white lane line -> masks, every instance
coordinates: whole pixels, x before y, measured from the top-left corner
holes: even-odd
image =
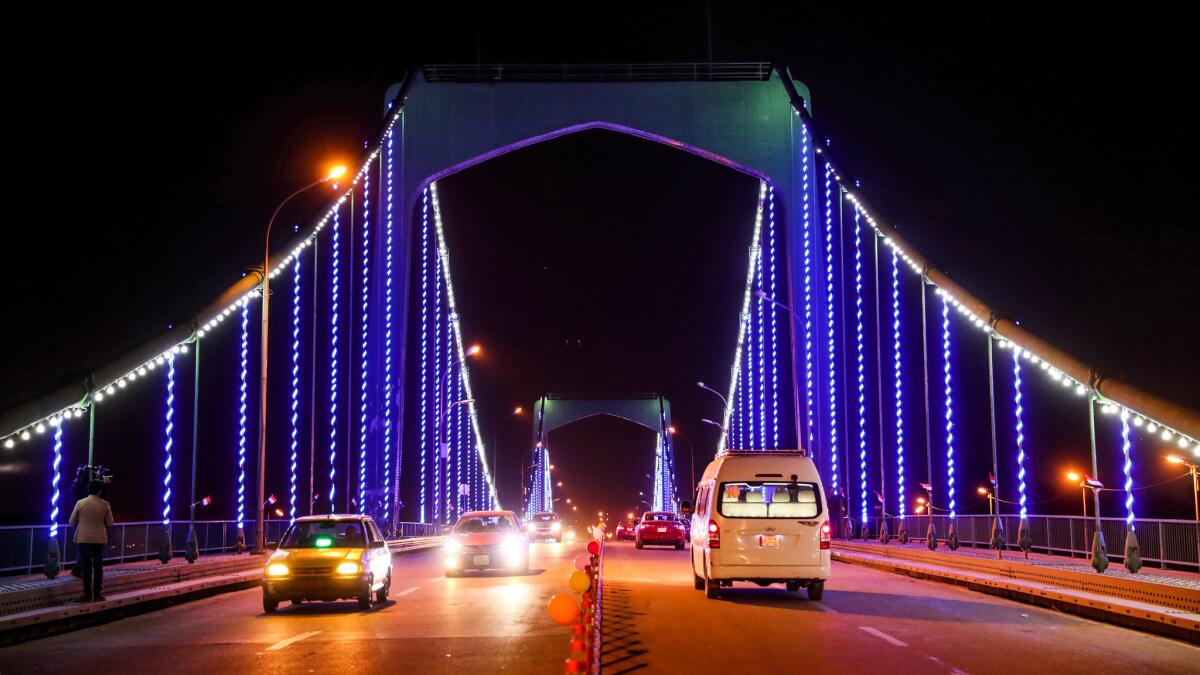
[[[397,593],[397,597],[405,596],[409,594],[414,592],[419,589],[419,586],[415,586],[404,590]]]
[[[318,634],[322,631],[317,630],[304,633],[298,635],[278,642],[267,648],[268,651],[280,650],[294,643]]]
[[[879,638],[884,640],[890,644],[900,647],[908,647],[907,643],[904,642],[870,626],[859,626],[860,629]]]
[[[438,577],[435,577],[430,580],[433,582],[438,582],[445,581],[446,577],[442,576]]]

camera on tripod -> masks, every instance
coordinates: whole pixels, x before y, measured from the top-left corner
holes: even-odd
[[[76,500],[82,499],[88,496],[88,487],[90,482],[96,481],[101,484],[100,497],[107,498],[108,489],[113,477],[109,469],[100,465],[93,465],[81,464],[77,468],[73,486],[74,496]]]

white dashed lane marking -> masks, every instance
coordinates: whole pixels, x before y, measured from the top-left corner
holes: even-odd
[[[267,648],[268,651],[280,650],[292,644],[318,634],[322,631],[317,630],[304,633],[298,635],[278,642]]]
[[[907,643],[904,642],[870,626],[859,626],[860,629],[881,639],[895,646],[902,647],[908,647]]]

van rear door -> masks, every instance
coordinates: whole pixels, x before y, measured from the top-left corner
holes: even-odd
[[[812,483],[777,481],[732,481],[720,483],[716,511],[724,517],[723,534],[727,532],[733,537],[722,537],[722,564],[761,565],[817,565],[821,564],[820,541],[820,523],[824,520],[818,484]]]

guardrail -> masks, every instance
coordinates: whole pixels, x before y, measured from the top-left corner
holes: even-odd
[[[49,538],[49,525],[0,526],[0,574],[32,574],[42,570]],[[117,563],[156,558],[163,526],[160,521],[118,523],[108,529],[108,542],[104,554],[105,563]],[[235,551],[238,539],[237,521],[196,521],[195,525],[199,551],[203,554]],[[398,522],[394,539],[441,536],[441,526],[430,523]],[[69,567],[77,560],[77,546],[73,543],[74,528],[65,524],[59,526],[59,559],[64,568]],[[184,521],[170,524],[173,555],[184,555],[186,549],[189,523]],[[278,541],[289,524],[288,520],[271,520],[266,522],[266,540]],[[253,546],[254,522],[245,521],[246,545]]]
[[[1177,568],[1200,571],[1200,521],[1153,519],[1134,519],[1133,524],[1137,533],[1142,561],[1164,568]],[[1085,557],[1090,553],[1091,539],[1095,530],[1095,517],[1028,515],[1027,521],[1032,539],[1032,551],[1054,555]],[[990,548],[993,516],[972,514],[956,516],[958,540],[963,545]],[[1108,558],[1122,562],[1128,528],[1124,518],[1101,518],[1101,530],[1104,536]],[[939,541],[945,540],[950,519],[949,515],[906,515],[905,524],[909,540],[925,541],[929,522],[934,523]],[[1019,550],[1018,535],[1020,520],[1019,515],[1005,514],[1000,516],[1005,530],[1006,550]],[[879,540],[879,517],[868,519],[865,537],[857,526],[860,539]],[[891,516],[885,518],[890,540],[897,539],[899,518]]]

